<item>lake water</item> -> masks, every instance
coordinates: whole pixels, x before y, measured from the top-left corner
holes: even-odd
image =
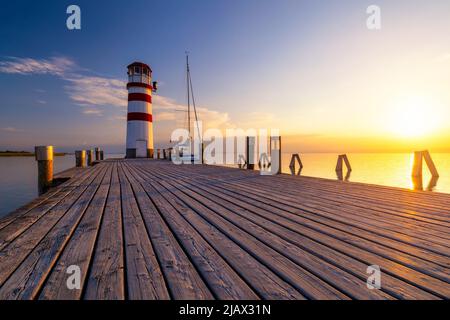
[[[411,179],[412,154],[381,154],[347,154],[353,170],[348,180],[352,181],[413,189],[415,188],[439,192],[450,193],[450,153],[431,154],[435,163],[440,176],[435,186],[430,185],[431,176],[424,165],[423,183]],[[2,180],[0,184],[0,217],[37,197],[37,165],[33,157],[13,157],[11,158],[0,158],[0,176]],[[325,154],[300,154],[304,166],[301,175],[333,179],[337,179],[335,168],[338,154]],[[55,173],[73,167],[75,162],[73,155],[62,157],[55,157],[54,164]],[[282,154],[282,172],[290,173],[289,165],[291,154]],[[122,157],[124,155],[105,155],[105,158]]]
[[[29,202],[38,196],[37,177],[37,163],[33,157],[0,157],[0,175],[1,179],[0,188],[0,217],[1,217],[21,206]],[[54,157],[54,174],[70,168],[74,167],[75,163],[75,158],[73,154],[61,157]],[[118,157],[123,157],[123,155],[105,155],[105,158]]]
[[[434,153],[431,155],[440,176],[437,181],[433,181],[424,161],[423,168],[423,177],[422,181],[413,180],[411,177],[413,158],[413,154],[399,153],[395,153],[383,154],[379,153],[371,154],[366,153],[362,154],[354,153],[356,154],[347,154],[352,168],[348,181],[358,182],[420,190],[450,193],[450,153]],[[304,167],[300,175],[333,179],[338,179],[335,171],[338,154],[299,154]],[[283,173],[290,173],[289,165],[291,158],[291,154],[282,154],[282,169]],[[345,180],[346,170],[344,165],[344,178]]]

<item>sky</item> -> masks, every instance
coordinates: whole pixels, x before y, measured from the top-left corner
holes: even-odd
[[[123,152],[126,132],[126,66],[135,60],[149,63],[160,88],[153,98],[155,141],[156,147],[165,147],[173,129],[185,126],[185,51],[189,50],[195,96],[204,128],[280,129],[285,151],[300,152],[407,152],[424,148],[439,152],[450,151],[450,1],[400,0],[393,1],[337,0],[322,1],[306,0],[260,0],[62,1],[44,2],[19,0],[0,2],[0,149],[30,150],[36,145],[54,145],[57,150],[72,151],[76,148],[99,146],[110,152]],[[77,4],[81,10],[81,30],[67,30],[67,6]],[[381,30],[369,30],[365,24],[369,16],[365,9],[376,4],[381,10]]]

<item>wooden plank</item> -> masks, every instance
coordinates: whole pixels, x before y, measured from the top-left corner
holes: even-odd
[[[0,230],[0,250],[5,247],[21,234],[25,231],[37,221],[43,217],[52,209],[73,192],[76,187],[71,185],[63,187],[57,192],[32,209],[18,217],[15,217],[10,223]],[[89,179],[91,175],[87,175],[82,179]]]
[[[0,299],[177,299],[303,299],[307,298],[324,299],[433,299],[450,297],[450,212],[450,195],[409,191],[397,188],[284,175],[261,177],[258,172],[202,165],[175,166],[171,162],[139,160],[112,160],[74,174],[72,179],[0,221]],[[365,288],[367,265],[380,265],[382,272],[382,289],[373,291]],[[81,268],[82,290],[69,291],[66,286],[67,275],[64,270],[74,263]]]
[[[356,227],[370,231],[369,236],[373,238],[372,233],[375,232],[380,234],[402,242],[397,244],[393,241],[388,242],[396,248],[402,250],[406,247],[413,251],[417,256],[432,261],[441,261],[441,264],[446,267],[449,263],[447,258],[442,257],[429,251],[435,249],[441,254],[447,252],[447,248],[429,242],[425,240],[414,240],[414,246],[409,245],[404,241],[405,237],[400,237],[397,232],[386,233],[378,227],[377,229],[367,228],[366,223],[351,223],[352,219],[349,215],[343,220],[339,218],[340,214],[339,208],[332,208],[331,210],[319,204],[315,206],[309,206],[304,203],[308,201],[304,198],[300,199],[285,196],[287,191],[284,187],[282,192],[278,191],[272,187],[277,183],[264,184],[260,185],[267,191],[259,190],[255,193],[255,183],[253,179],[250,181],[226,182],[232,184],[243,192],[249,192],[254,194],[259,198],[263,193],[268,201],[275,201],[277,205],[282,205],[282,209],[301,209],[304,213],[312,212],[327,219],[331,219],[335,223],[343,222],[349,225],[348,227]],[[382,240],[386,243],[387,239],[383,240],[381,236],[376,239]],[[358,231],[354,234],[358,235],[361,231]],[[271,177],[262,178],[267,181],[266,179]],[[321,211],[316,211],[318,207]]]
[[[70,238],[95,194],[100,184],[105,173],[105,167],[102,171],[86,189],[78,200],[72,205],[70,209],[45,236],[27,257],[13,273],[4,283],[0,289],[0,299],[8,300],[15,299],[34,299],[38,293],[46,277],[53,266],[68,240]]]
[[[78,202],[83,202],[79,199],[87,189],[90,183],[99,177],[103,171],[99,171],[95,171],[89,178],[85,185],[77,187],[70,195],[65,198],[57,205],[49,211],[48,215],[45,216],[45,219],[40,219],[30,227],[27,231],[23,233],[6,246],[0,250],[0,287],[11,274],[39,243],[51,229],[65,214],[71,210],[75,210],[80,207],[74,205]]]
[[[415,219],[422,217],[424,221],[434,222],[440,224],[447,221],[445,225],[450,226],[449,222],[449,217],[447,209],[448,205],[444,208],[426,203],[425,199],[419,199],[415,200],[411,199],[407,193],[397,193],[378,192],[378,188],[370,186],[366,186],[362,189],[358,188],[348,188],[347,185],[357,184],[355,183],[339,184],[331,185],[314,181],[306,177],[301,177],[302,183],[298,183],[297,179],[289,179],[290,177],[283,175],[279,181],[287,184],[288,187],[297,188],[298,191],[319,190],[333,198],[340,197],[349,201],[353,201],[364,202],[366,205],[370,204],[371,208],[378,209],[382,212],[387,213],[391,216],[395,214]]]
[[[323,260],[277,236],[272,233],[269,233],[263,228],[252,221],[245,219],[228,209],[232,204],[227,203],[225,204],[217,199],[211,200],[202,195],[194,192],[188,185],[177,180],[177,187],[172,182],[172,187],[178,189],[188,196],[198,201],[238,227],[246,231],[252,236],[256,238],[269,247],[293,261],[298,265],[317,277],[317,281],[321,280],[339,289],[350,297],[358,299],[388,299],[392,297],[380,291],[375,291],[367,290],[366,282],[346,272]],[[243,210],[239,208],[238,211]]]
[[[298,200],[291,198],[284,198],[278,195],[275,198],[272,193],[273,188],[268,192],[260,190],[255,191],[255,186],[251,185],[247,187],[244,187],[244,181],[238,184],[233,182],[233,192],[239,192],[246,195],[247,197],[251,197],[259,204],[263,203],[272,207],[276,207],[282,210],[307,218],[307,219],[319,222],[334,228],[338,228],[344,232],[348,232],[354,230],[352,233],[355,237],[359,237],[363,234],[365,235],[364,239],[371,241],[378,242],[382,244],[389,244],[399,250],[403,250],[409,245],[406,243],[385,242],[388,240],[373,235],[373,230],[368,233],[354,227],[335,220],[327,221],[326,218],[321,217],[324,208],[320,208],[320,211],[311,211],[311,209],[301,207],[301,202],[295,202]],[[416,254],[421,255],[426,259],[431,256],[433,257],[428,259],[430,261],[441,261],[441,264],[446,267],[450,263],[448,259],[430,252],[425,249],[419,249],[409,246],[410,250],[404,253],[407,253],[412,250]],[[431,267],[426,267],[425,270],[436,270],[440,274],[441,278],[447,279],[446,272],[441,269],[439,272],[439,267],[431,265]],[[403,261],[413,262],[418,259],[410,256]],[[397,258],[403,254],[395,251],[392,256]],[[391,252],[383,247],[379,250],[387,253]],[[421,259],[419,264],[426,265]],[[369,248],[374,247],[371,244]],[[314,216],[310,214],[314,212]]]
[[[215,214],[212,210],[182,193],[165,182],[158,182],[167,189],[168,189],[197,213],[244,249],[256,257],[283,279],[299,290],[303,294],[308,297],[318,299],[326,299],[330,298],[341,299],[347,299],[345,295],[312,275],[308,271],[294,263],[276,251],[250,236],[243,230],[238,228],[225,219]],[[156,179],[152,183],[158,183]]]
[[[101,220],[105,206],[111,182],[112,163],[107,166],[107,171],[93,199],[71,237],[51,271],[39,295],[39,299],[48,300],[79,300],[82,294],[82,290],[88,271],[88,269]],[[66,272],[70,266],[77,266],[80,271],[80,289],[70,289],[66,284],[69,275]]]
[[[372,185],[364,183],[355,182],[343,184],[334,180],[319,178],[306,177],[304,176],[300,177],[285,175],[280,175],[279,179],[282,179],[287,182],[297,181],[301,180],[303,185],[306,182],[313,184],[318,187],[319,185],[331,187],[336,191],[339,191],[348,194],[358,190],[358,192],[363,191],[370,191],[370,195],[373,197],[378,198],[384,201],[388,201],[387,195],[391,196],[392,203],[398,203],[398,196],[402,196],[402,204],[406,202],[408,197],[411,201],[415,199],[420,199],[421,210],[426,206],[435,209],[439,208],[435,203],[445,203],[445,207],[439,207],[442,209],[447,209],[450,202],[450,195],[445,194],[415,191],[400,188],[383,186]],[[232,168],[217,167],[213,166],[211,167],[203,166],[199,172],[199,174],[207,174],[213,170],[215,175],[220,173],[227,175],[232,172],[241,178],[252,176],[259,177],[259,172],[250,172],[238,174],[237,170]],[[447,210],[443,217],[449,218]],[[410,204],[417,204],[417,200],[416,202],[410,202]],[[434,203],[429,203],[431,199]],[[297,184],[299,188],[302,185]]]
[[[44,194],[33,200],[29,203],[19,208],[5,216],[0,219],[0,230],[4,228],[21,217],[29,213],[31,210],[44,205],[49,201],[53,200],[52,198],[55,196],[65,192],[68,190],[71,190],[70,187],[76,187],[76,181],[87,177],[92,173],[88,171],[84,171],[82,172],[78,172],[75,179],[72,179],[63,183],[57,187],[51,189]],[[39,209],[45,215],[45,209]]]
[[[448,293],[448,286],[444,283],[436,279],[426,277],[412,269],[402,271],[398,273],[408,280],[412,279],[414,281],[419,284],[424,288],[431,286],[441,297],[445,297]],[[435,270],[436,266],[431,265],[421,269],[421,271],[432,274],[437,273],[439,277],[445,279],[449,275],[444,271]],[[385,261],[379,265],[387,266],[393,270],[400,270],[405,268],[402,266],[389,261]],[[355,245],[370,251],[373,251],[373,245],[369,242],[362,246],[360,245],[361,241],[360,239],[356,242],[354,242]],[[403,259],[399,260],[398,256],[402,255],[397,252],[393,252],[393,255],[389,258],[396,258],[401,263],[408,265],[410,258],[407,260]],[[262,201],[261,196],[257,191],[253,197],[255,204],[259,206]],[[313,226],[318,227],[313,224],[307,219],[300,219],[299,221],[309,227]],[[339,234],[339,230],[337,233],[335,229],[329,229],[328,234],[336,238],[336,233]],[[380,247],[379,251],[375,251],[382,255],[386,255],[386,248]],[[274,202],[272,201],[266,203],[268,209],[273,210]],[[289,215],[287,217],[296,222],[299,218],[295,216]],[[342,233],[344,241],[348,241],[350,235]],[[242,195],[247,198],[249,197],[249,190],[246,190]],[[228,191],[221,186],[219,190],[223,193]],[[325,226],[318,225],[322,230]],[[375,256],[378,262],[379,258],[380,257]],[[233,194],[237,191],[234,191],[230,194]],[[210,184],[208,187],[212,187]]]
[[[143,222],[139,208],[130,185],[120,166],[119,167],[119,177],[120,181],[125,245],[125,257],[127,294],[127,298],[134,300],[141,299],[145,300],[152,299],[170,299],[166,286],[165,281]]]
[[[91,300],[121,300],[125,299],[125,288],[123,240],[121,201],[121,195],[117,163],[115,163],[112,175],[111,184],[98,238],[91,268],[84,295],[84,299]]]
[[[333,214],[339,216],[344,215],[349,221],[356,220],[365,224],[372,224],[378,228],[382,228],[387,229],[396,233],[403,233],[407,236],[437,243],[448,247],[449,233],[450,229],[436,224],[431,224],[427,222],[423,222],[411,224],[407,216],[401,216],[383,215],[382,212],[373,210],[362,204],[355,209],[355,200],[344,203],[336,198],[332,198],[325,196],[320,192],[314,188],[309,188],[307,190],[291,190],[290,186],[285,184],[280,184],[279,179],[272,181],[267,185],[267,179],[271,177],[266,177],[263,179],[256,179],[246,180],[247,184],[250,183],[252,189],[255,184],[267,188],[279,187],[279,190],[283,190],[282,195],[291,194],[301,201],[302,204],[307,205],[313,208],[320,207],[326,207],[333,210]],[[443,231],[436,236],[435,230]],[[370,215],[370,219],[366,218]],[[305,197],[307,195],[310,197]]]
[[[163,272],[167,281],[169,290],[173,299],[213,299],[214,297],[200,276],[168,227],[159,215],[158,211],[143,190],[139,189],[140,192],[136,195],[142,210],[145,225],[148,231]],[[127,177],[133,178],[125,167]],[[133,185],[137,188],[137,184]]]
[[[282,193],[274,191],[274,193],[286,196],[293,196],[304,205],[308,207],[315,208],[319,207],[325,209],[331,210],[335,216],[343,217],[347,221],[352,221],[366,225],[376,226],[376,228],[395,232],[397,234],[403,234],[411,238],[416,238],[449,248],[450,235],[446,235],[450,228],[433,223],[421,221],[410,225],[410,219],[402,216],[390,216],[384,215],[378,211],[374,210],[361,202],[357,201],[346,202],[337,197],[333,198],[325,196],[319,191],[305,191],[291,190],[289,187],[277,182],[270,182],[271,189],[275,187],[284,188]],[[267,189],[268,185],[262,181],[251,182],[251,186],[257,185]],[[361,206],[354,206],[357,202]],[[437,230],[442,232],[436,235]]]
[[[187,189],[195,190],[216,203],[220,203],[225,200],[224,206],[231,209],[237,214],[257,224],[268,232],[278,235],[287,241],[291,242],[302,248],[339,267],[350,272],[366,282],[367,277],[366,268],[371,264],[367,262],[361,262],[361,258],[366,258],[364,252],[354,254],[357,258],[344,255],[339,251],[345,252],[343,245],[339,247],[340,251],[334,250],[316,241],[318,239],[327,243],[326,236],[321,234],[307,233],[310,238],[304,236],[290,230],[302,230],[294,227],[289,220],[277,217],[270,211],[260,209],[242,200],[244,198],[235,194],[231,197],[220,191],[217,191],[209,186],[206,187],[191,180],[189,182],[190,186],[184,185]],[[385,273],[384,272],[382,290],[398,298],[407,299],[436,299],[436,297],[422,290]],[[336,239],[330,238],[328,243],[335,243]],[[371,262],[371,257],[366,260]]]
[[[298,177],[283,175],[280,177],[283,181],[297,183],[301,179],[303,185],[307,183],[311,186],[323,190],[327,189],[338,194],[342,194],[350,197],[363,199],[374,204],[383,205],[387,208],[390,206],[396,207],[400,204],[404,207],[413,210],[419,210],[418,214],[426,212],[428,217],[445,221],[449,221],[448,210],[448,206],[450,202],[446,201],[450,196],[447,194],[442,194],[434,192],[428,192],[366,184],[355,182],[342,184],[336,181],[319,178],[305,177],[306,176]],[[296,186],[300,187],[303,186],[299,184]],[[412,217],[414,213],[410,213]]]
[[[353,182],[351,183],[343,183],[333,180],[317,178],[291,176],[289,175],[281,175],[276,179],[295,185],[299,188],[305,187],[316,188],[323,190],[327,188],[337,193],[343,194],[349,197],[353,195],[363,196],[365,200],[369,201],[374,204],[386,202],[389,205],[394,205],[401,203],[402,206],[410,206],[411,209],[416,210],[415,214],[409,211],[410,218],[419,215],[429,217],[450,220],[447,209],[450,202],[446,202],[445,207],[434,205],[443,202],[438,200],[446,199],[450,200],[450,195],[434,193],[419,193],[415,191],[389,187],[371,185]],[[258,172],[249,171],[241,174],[237,169],[209,166],[197,166],[197,169],[192,169],[200,175],[208,175],[213,169],[214,175],[228,175],[233,174],[237,180],[243,179],[245,180],[260,176]],[[427,215],[423,215],[424,211]]]
[[[320,205],[312,206],[303,203],[306,201],[300,201],[294,198],[283,195],[272,187],[267,186],[266,190],[259,189],[255,192],[255,185],[247,185],[243,182],[238,185],[234,184],[235,187],[245,190],[245,192],[253,192],[254,195],[260,197],[263,195],[267,202],[271,202],[275,201],[277,206],[283,209],[295,210],[295,213],[304,213],[302,214],[314,213],[310,218],[322,222],[330,224],[335,227],[342,226],[342,230],[347,231],[354,230],[353,234],[361,236],[364,235],[365,238],[393,248],[426,260],[438,263],[445,267],[450,265],[449,259],[441,255],[448,255],[449,248],[429,241],[417,238],[412,241],[410,236],[406,237],[395,231],[386,231],[381,228],[373,227],[364,222],[358,221],[354,221],[348,218],[342,218],[339,214],[339,208],[331,208],[321,207]]]
[[[215,227],[208,223],[196,213],[182,202],[178,200],[165,191],[159,193],[174,205],[177,210],[194,228],[216,251],[221,253],[224,258],[249,284],[263,299],[304,299],[304,296],[262,264],[249,253],[244,250],[232,241]],[[149,193],[159,192],[153,188],[158,184],[146,184],[146,188],[149,188]]]
[[[183,247],[184,250],[199,272],[205,280],[216,298],[225,300],[236,299],[253,300],[259,298],[248,286],[228,265],[220,256],[195,230],[191,225],[180,216],[168,201],[163,198],[160,194],[151,190],[148,194],[144,191],[145,183],[140,173],[133,175],[129,170],[127,176],[131,182],[141,208],[150,208],[150,210],[144,210],[144,217],[149,228],[156,224],[163,225],[165,220],[175,236]],[[169,281],[169,284],[189,284],[183,279],[176,281]],[[156,213],[152,206],[151,201],[153,201],[164,219]],[[177,290],[172,289],[172,292],[181,291]]]

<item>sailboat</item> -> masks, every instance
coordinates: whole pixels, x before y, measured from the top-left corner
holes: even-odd
[[[186,77],[187,99],[187,129],[189,133],[188,139],[183,144],[179,144],[178,147],[180,159],[184,162],[189,162],[202,163],[202,146],[203,144],[202,137],[199,126],[198,127],[199,120],[196,108],[194,93],[192,82],[191,73],[190,74],[189,55],[186,51]],[[195,117],[195,121],[192,127],[191,107]],[[197,142],[198,146],[194,147]],[[195,132],[192,130],[198,130]],[[197,135],[195,138],[195,133]]]

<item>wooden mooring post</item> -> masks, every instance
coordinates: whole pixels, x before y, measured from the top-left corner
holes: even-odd
[[[339,171],[343,172],[343,165],[345,162],[345,165],[347,169],[349,172],[352,171],[352,167],[351,167],[350,163],[346,154],[341,154],[343,155],[339,155],[338,158],[336,168],[337,173]]]
[[[300,175],[301,172],[303,168],[303,165],[301,160],[299,154],[292,154],[292,155],[289,167],[291,171],[292,175],[296,175],[294,174]],[[296,172],[296,163],[298,163],[299,167],[299,169],[297,173]]]
[[[423,150],[425,151],[418,151],[414,152],[414,156],[412,172],[412,176],[415,177],[422,177],[423,169],[423,162],[422,160],[424,159],[427,166],[432,176],[433,177],[438,179],[439,175],[435,165],[428,150]]]
[[[246,137],[246,156],[244,160],[245,160],[246,168],[249,170],[254,170],[255,163],[256,149],[256,138],[254,137],[248,137],[250,136]]]
[[[335,171],[336,171],[337,176],[338,180],[343,180],[348,181],[350,177],[352,170],[350,163],[346,154],[341,154],[343,155],[339,155],[338,158]],[[343,165],[345,164],[347,171],[345,178],[344,179],[343,170]]]
[[[84,150],[77,150],[79,151],[75,151],[76,168],[77,167],[85,167],[86,165],[86,151]]]
[[[92,166],[93,165],[94,157],[94,152],[91,148],[90,150],[87,150],[87,164],[88,166]]]
[[[100,148],[96,147],[95,150],[95,159],[96,161],[100,161]]]
[[[51,187],[53,180],[53,146],[35,146],[35,158],[38,163],[38,191],[40,195],[44,193]]]
[[[204,164],[205,162],[204,154],[205,148],[205,144],[203,141],[201,144],[201,164]]]
[[[282,169],[281,152],[281,136],[271,136],[270,139],[270,152],[271,158],[270,162],[271,172],[273,174],[281,174]]]

